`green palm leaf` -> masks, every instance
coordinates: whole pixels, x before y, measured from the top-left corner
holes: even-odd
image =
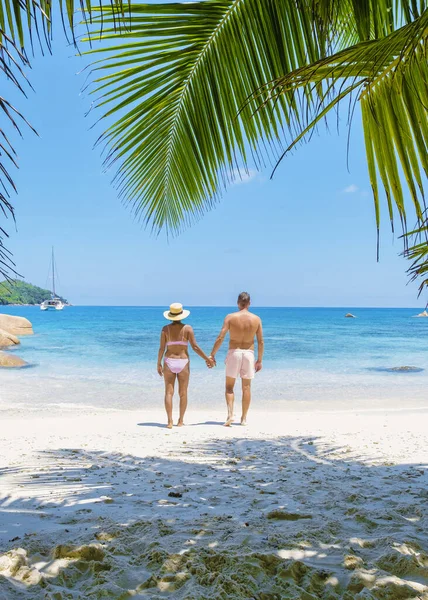
[[[421,16],[382,39],[363,42],[290,73],[261,88],[254,97],[258,97],[263,109],[267,109],[284,94],[295,93],[307,116],[306,122],[302,122],[297,136],[290,130],[292,140],[284,154],[300,141],[333,109],[342,101],[357,92],[361,108],[369,174],[374,198],[377,226],[379,231],[380,215],[379,176],[386,194],[390,220],[393,227],[395,205],[404,230],[406,230],[406,211],[404,184],[409,191],[416,217],[421,223],[425,209],[424,184],[428,175],[428,119],[427,115],[428,97],[428,11],[424,11]]]
[[[419,297],[424,290],[428,288],[428,217],[425,217],[416,229],[410,232],[405,235],[406,245],[407,246],[403,254],[407,259],[411,261],[411,265],[408,270],[411,281],[419,280]]]
[[[107,148],[106,167],[117,167],[115,181],[121,197],[129,201],[135,211],[156,229],[178,230],[213,205],[240,168],[259,167],[277,158],[287,134],[292,144],[299,140],[333,108],[353,92],[360,91],[369,170],[374,194],[378,226],[380,217],[378,177],[386,190],[391,223],[396,205],[404,227],[406,218],[401,169],[412,196],[414,209],[420,219],[424,205],[421,166],[425,168],[425,131],[417,131],[416,123],[423,118],[421,93],[416,94],[411,81],[425,82],[426,54],[425,38],[426,2],[393,2],[389,0],[336,1],[332,0],[206,0],[202,2],[163,4],[132,4],[129,8],[130,30],[119,34],[114,30],[114,20],[104,15],[103,31],[95,30],[95,36],[101,36],[100,59],[93,64],[95,106],[102,111],[101,121],[109,121],[100,140]],[[374,127],[381,117],[382,127]],[[403,122],[396,125],[397,115]]]
[[[53,6],[52,0],[0,0],[0,69],[6,78],[26,96],[25,89],[29,85],[24,72],[29,65],[28,55],[30,50],[34,51],[35,41],[41,50],[50,49],[52,31],[51,22]],[[12,193],[17,191],[11,173],[11,167],[17,167],[17,159],[13,144],[6,132],[4,125],[0,130],[0,213],[3,219],[14,218],[14,211],[10,198]],[[74,39],[76,9],[79,9],[78,23],[83,15],[84,21],[89,21],[91,16],[90,3],[84,4],[82,0],[59,0],[54,4],[61,13],[65,32]],[[23,124],[34,130],[19,110],[10,104],[6,98],[0,96],[0,110],[5,122],[22,137],[21,128]],[[0,274],[7,278],[11,275],[17,275],[11,256],[4,244],[8,234],[5,227],[0,226]],[[115,23],[124,22],[123,6],[121,0],[113,0],[109,5],[109,13],[114,15]],[[101,14],[104,6],[101,4]]]
[[[411,76],[425,77],[423,60],[427,49],[415,27],[405,40],[405,28],[424,21],[426,0],[342,0],[208,0],[186,3],[135,4],[127,7],[126,28],[116,27],[125,18],[121,0],[94,8],[85,0],[59,0],[58,5],[74,37],[74,10],[79,5],[90,34],[87,39],[100,38],[99,59],[94,65],[96,104],[108,124],[100,140],[107,148],[106,166],[118,166],[115,181],[121,196],[131,202],[135,210],[157,229],[165,227],[174,232],[211,207],[240,170],[276,162],[282,152],[286,132],[296,141],[311,125],[306,116],[307,107],[314,123],[354,90],[368,88],[363,113],[370,172],[376,198],[379,175],[386,190],[392,219],[394,202],[404,223],[406,214],[398,165],[402,166],[419,219],[423,208],[423,181],[418,169],[426,159],[426,123],[416,132],[413,125],[421,116],[421,104],[415,103]],[[32,42],[33,33],[44,32],[41,43],[50,43],[52,0],[0,0],[0,23],[17,49]],[[400,60],[388,79],[388,67],[397,57],[396,50],[401,43],[413,44],[415,60]],[[385,98],[387,85],[401,76],[402,98]],[[341,72],[336,61],[339,52],[361,50],[359,60],[342,58]],[[373,126],[386,105],[389,112],[388,126],[382,130]],[[392,120],[392,115],[405,110],[408,115],[406,132]],[[387,42],[374,57],[370,40]],[[296,79],[309,64],[314,79]],[[281,79],[284,74],[295,80],[287,87]],[[384,145],[393,138],[393,152]],[[266,101],[260,109],[260,93]],[[24,66],[28,58],[21,52]],[[267,81],[275,81],[266,88]]]
[[[105,163],[107,167],[118,165],[115,181],[120,195],[130,201],[135,210],[157,229],[164,227],[174,232],[211,207],[228,184],[250,165],[260,166],[276,160],[281,152],[282,126],[296,127],[301,117],[292,94],[281,97],[270,112],[257,112],[250,118],[257,107],[255,101],[240,112],[249,95],[263,83],[322,56],[330,43],[331,30],[322,28],[320,14],[312,12],[313,2],[290,0],[208,0],[201,2],[162,4],[130,4],[130,32],[114,32],[113,20],[104,15],[103,32],[95,31],[93,37],[101,36],[101,48],[91,52],[104,55],[93,66],[97,109],[103,110],[102,120],[114,121],[105,130],[101,138],[109,150]]]

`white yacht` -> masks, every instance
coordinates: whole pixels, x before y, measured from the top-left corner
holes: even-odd
[[[61,298],[56,295],[55,286],[55,265],[54,250],[52,247],[52,279],[53,285],[52,289],[51,298],[44,301],[40,304],[40,309],[44,311],[49,310],[63,310],[65,304]]]
[[[44,311],[47,310],[52,309],[57,310],[61,310],[63,309],[65,305],[61,300],[61,299],[52,295],[52,298],[48,300],[43,301],[40,306],[40,309]]]
[[[423,317],[428,318],[428,302],[424,310],[420,313],[414,316],[417,317]]]

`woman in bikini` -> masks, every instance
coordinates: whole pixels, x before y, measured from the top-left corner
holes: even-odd
[[[214,364],[197,344],[192,327],[182,322],[191,312],[183,309],[180,303],[171,304],[169,311],[164,311],[164,317],[172,322],[163,328],[161,334],[157,368],[159,375],[164,377],[165,385],[165,405],[168,421],[167,427],[171,429],[173,425],[172,412],[172,401],[174,392],[175,380],[178,379],[178,387],[180,399],[180,405],[178,426],[184,426],[184,416],[187,406],[187,393],[190,375],[188,345],[190,344],[193,350],[204,359],[210,369]],[[164,356],[164,365],[161,364]]]

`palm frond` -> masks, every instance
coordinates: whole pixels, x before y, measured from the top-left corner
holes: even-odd
[[[12,143],[7,135],[5,125],[0,130],[0,214],[3,220],[10,219],[15,222],[14,210],[11,201],[11,193],[16,191],[16,187],[10,172],[10,167],[17,167],[17,157]],[[0,68],[7,79],[25,95],[25,88],[26,80],[23,69],[28,65],[27,57],[10,37],[3,32],[0,43]],[[0,97],[0,112],[3,116],[6,123],[10,125],[12,130],[22,136],[21,130],[22,124],[28,125],[22,114],[4,97]],[[5,228],[0,225],[0,274],[6,278],[17,275],[11,255],[5,246],[5,241],[9,236]]]
[[[256,94],[263,109],[267,109],[283,95],[293,92],[306,119],[300,119],[300,129],[297,135],[289,128],[290,141],[283,156],[317,126],[324,117],[345,99],[352,99],[360,101],[369,173],[374,198],[377,226],[379,231],[380,217],[379,176],[386,194],[390,220],[393,227],[395,205],[405,232],[406,227],[406,210],[403,184],[409,189],[416,217],[420,220],[425,209],[424,182],[428,173],[428,119],[427,115],[428,99],[428,10],[419,17],[382,39],[363,42],[310,65],[296,70],[261,88]]]
[[[106,148],[105,168],[118,167],[114,181],[122,198],[130,202],[134,210],[157,229],[164,227],[175,232],[213,205],[239,168],[265,165],[279,156],[286,129],[294,139],[307,128],[306,107],[313,108],[318,116],[333,97],[333,86],[326,92],[324,82],[332,70],[332,64],[321,60],[333,51],[364,40],[388,40],[404,22],[413,28],[426,6],[425,0],[411,6],[406,2],[387,0],[270,0],[206,0],[202,2],[163,4],[130,4],[129,9],[130,31],[119,34],[114,29],[114,20],[104,13],[103,30],[95,29],[93,37],[101,36],[101,48],[92,51],[103,56],[93,64],[95,107],[103,111],[101,121],[108,120],[109,124],[99,140]],[[371,42],[363,42],[354,58],[356,69],[333,69],[335,79],[353,77],[354,81],[345,91],[341,88],[337,102],[359,86],[354,77],[361,77],[361,88],[369,78],[379,75],[373,64],[383,69],[388,57],[363,60]],[[259,110],[259,97],[253,93],[267,81],[276,81],[269,88],[269,110]],[[298,79],[308,64],[315,67],[310,72],[318,76],[308,85]],[[290,84],[287,88],[276,75],[280,72],[288,74]],[[394,47],[400,53],[403,39],[398,38]],[[298,87],[303,87],[302,95],[295,95]]]
[[[50,50],[52,31],[51,20],[54,6],[52,0],[0,0],[0,69],[3,73],[3,77],[10,82],[26,97],[26,88],[31,87],[25,76],[25,69],[30,66],[28,54],[35,51],[35,43],[42,52]],[[4,97],[0,97],[0,113],[4,118],[4,124],[0,129],[0,214],[2,221],[10,217],[14,222],[14,212],[11,200],[11,192],[17,192],[10,170],[11,167],[17,167],[17,156],[12,142],[6,132],[7,124],[22,137],[21,126],[25,125],[34,131],[21,112]],[[78,8],[80,15],[77,22],[81,21],[82,15],[85,22],[91,21],[91,5],[83,0],[58,0],[55,8],[61,12],[65,33],[75,41],[75,13]],[[0,275],[7,278],[17,275],[11,255],[3,243],[8,236],[6,228],[0,225]],[[109,14],[114,16],[116,24],[124,22],[124,12],[122,0],[109,0]],[[97,14],[102,14],[103,3],[100,10],[98,6]]]
[[[117,166],[115,181],[121,197],[131,202],[133,209],[157,230],[165,227],[174,233],[211,207],[238,171],[252,165],[259,167],[276,160],[280,152],[283,125],[292,126],[301,116],[292,94],[281,97],[269,113],[259,112],[249,119],[256,106],[255,102],[242,113],[238,113],[248,96],[264,82],[321,57],[330,42],[327,27],[321,28],[321,17],[312,0],[206,0],[199,2],[164,4],[130,4],[129,11],[130,31],[119,34],[112,28],[113,20],[104,14],[103,31],[96,30],[92,37],[101,36],[101,48],[91,51],[91,56],[102,53],[103,57],[92,65],[92,75],[95,80],[96,107],[104,112],[100,120],[112,120],[99,140],[108,148],[105,164],[107,168]]]
[[[418,227],[405,235],[406,248],[403,254],[407,259],[411,261],[411,265],[407,271],[411,281],[419,281],[419,292],[418,296],[420,296],[424,290],[428,290],[428,216],[424,216],[426,217],[420,222]]]

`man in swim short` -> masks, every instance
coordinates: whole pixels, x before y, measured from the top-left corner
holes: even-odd
[[[256,373],[262,369],[262,362],[264,345],[261,319],[256,315],[249,312],[250,302],[250,295],[246,292],[242,292],[238,298],[238,311],[226,316],[220,333],[213,347],[210,357],[215,363],[215,356],[223,342],[228,331],[229,333],[229,348],[226,359],[226,387],[227,419],[224,426],[231,426],[233,419],[234,397],[234,388],[237,376],[242,378],[242,406],[241,425],[245,425],[251,400],[251,381]],[[254,340],[257,336],[258,355],[256,362],[254,355]]]

